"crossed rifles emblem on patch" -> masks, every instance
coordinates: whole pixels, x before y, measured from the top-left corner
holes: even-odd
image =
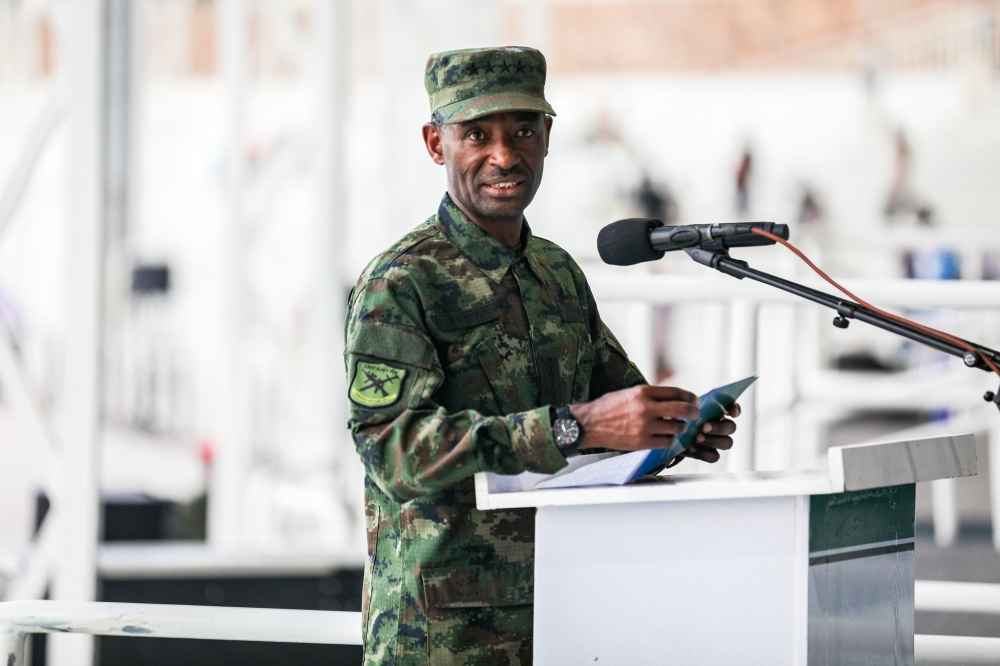
[[[359,404],[370,407],[383,407],[393,404],[399,397],[407,370],[392,367],[381,363],[358,362],[355,377],[350,389],[350,396],[353,401]]]

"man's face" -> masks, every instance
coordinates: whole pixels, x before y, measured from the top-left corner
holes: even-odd
[[[424,137],[428,151],[435,162],[446,166],[449,190],[459,206],[474,219],[519,222],[524,210],[530,203],[541,181],[552,119],[544,114],[532,112],[501,112],[466,122],[437,126],[430,124],[424,125]]]

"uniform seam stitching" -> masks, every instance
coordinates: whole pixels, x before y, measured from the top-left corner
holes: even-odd
[[[391,252],[386,252],[380,266],[369,273],[364,277],[366,283],[372,279],[380,277],[390,269],[390,264],[403,254],[410,251],[422,243],[441,233],[435,224],[431,224],[430,228],[422,231],[417,231],[411,232],[415,237],[412,242],[397,249]]]

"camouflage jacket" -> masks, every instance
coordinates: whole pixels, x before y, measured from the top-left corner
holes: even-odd
[[[478,511],[475,504],[473,475],[480,470],[512,475],[526,471],[553,473],[566,464],[552,437],[549,407],[592,400],[601,394],[645,382],[600,317],[583,273],[568,254],[553,243],[534,237],[525,223],[521,248],[508,249],[473,223],[445,196],[437,214],[416,228],[368,265],[351,293],[347,323],[345,357],[351,403],[350,426],[366,471],[366,519],[368,546],[363,605],[366,665],[531,663],[534,536],[534,509]]]

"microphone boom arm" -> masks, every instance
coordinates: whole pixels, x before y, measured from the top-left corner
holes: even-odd
[[[707,250],[699,248],[688,248],[684,250],[695,261],[738,279],[747,278],[782,290],[834,310],[838,314],[833,323],[840,328],[848,328],[850,318],[858,320],[962,359],[966,366],[989,370],[981,357],[986,357],[995,363],[1000,363],[1000,352],[975,343],[969,343],[979,354],[974,353],[954,343],[899,321],[889,318],[858,303],[824,292],[751,268],[747,262],[730,257],[725,250]],[[1000,392],[988,391],[984,396],[985,400],[992,402],[1000,409]]]

